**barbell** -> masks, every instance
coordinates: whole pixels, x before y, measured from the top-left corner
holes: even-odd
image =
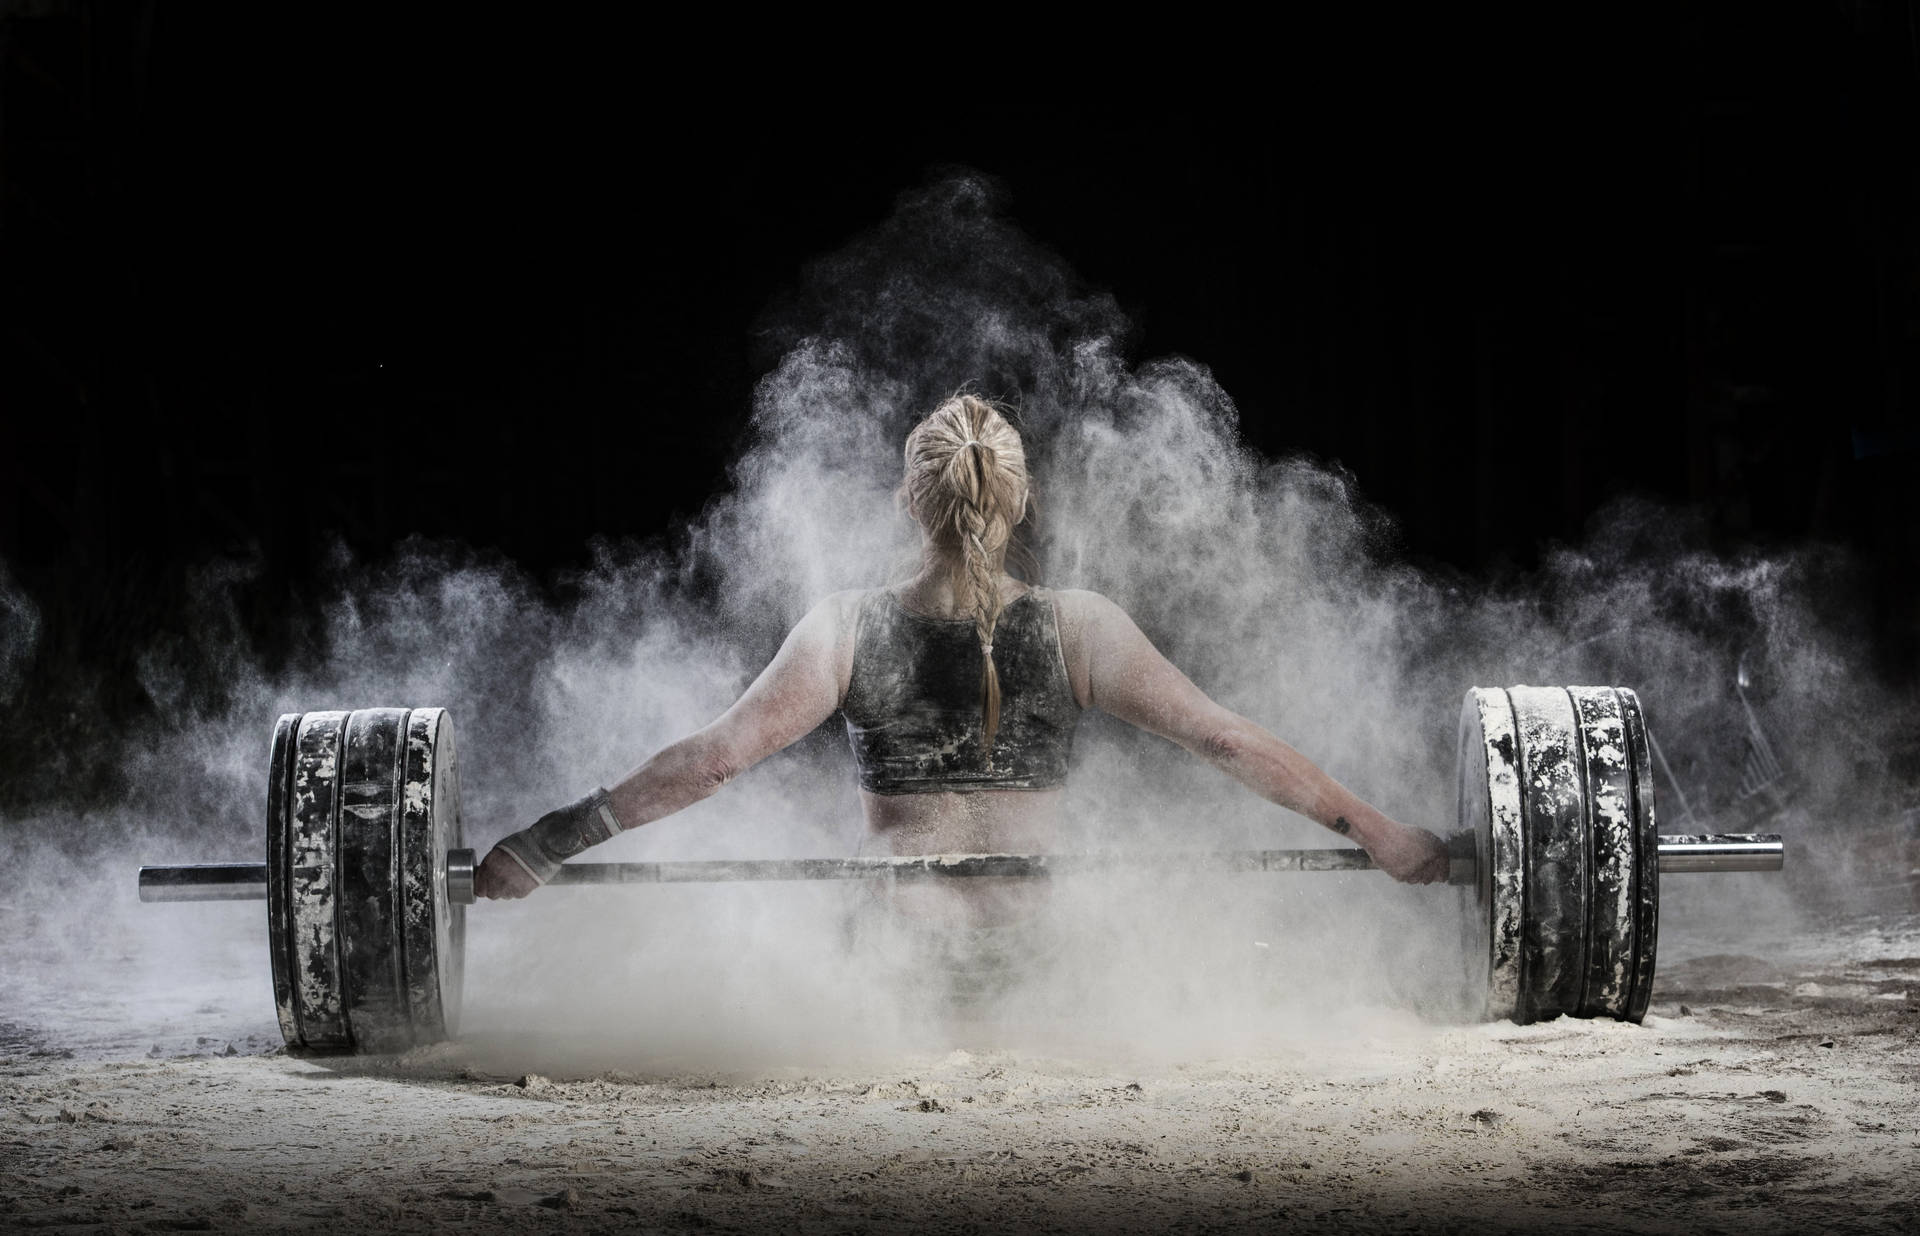
[[[374,708],[284,715],[273,731],[267,800],[266,862],[141,867],[138,885],[142,901],[265,899],[273,984],[280,1029],[289,1046],[316,1051],[390,1052],[455,1036],[462,1002],[465,907],[473,902],[474,852],[463,845],[453,728],[445,709]],[[1449,841],[1449,883],[1460,886],[1470,991],[1485,993],[1485,1018],[1528,1022],[1564,1015],[1641,1021],[1652,993],[1661,873],[1781,869],[1784,849],[1778,835],[1657,835],[1645,723],[1635,692],[1622,687],[1470,689],[1459,718],[1456,779],[1459,829]],[[1373,867],[1365,850],[1337,848],[1132,854],[991,854],[567,864],[553,885],[885,878],[896,880],[1072,875],[1134,865],[1228,872],[1355,871]]]

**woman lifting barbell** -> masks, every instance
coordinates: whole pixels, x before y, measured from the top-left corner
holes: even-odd
[[[489,898],[521,898],[548,881],[565,860],[612,836],[687,808],[840,712],[846,718],[868,827],[896,854],[1046,851],[1058,827],[1074,731],[1081,710],[1094,707],[1181,745],[1270,800],[1350,838],[1397,880],[1422,884],[1447,877],[1446,845],[1432,832],[1396,822],[1356,796],[1270,732],[1214,702],[1159,653],[1123,610],[1099,593],[1036,587],[1007,573],[1006,559],[1029,509],[1029,484],[1021,436],[990,402],[964,393],[946,401],[908,434],[902,495],[924,536],[920,570],[902,586],[828,596],[803,618],[746,693],[715,722],[658,752],[610,789],[596,791],[498,842],[475,872],[475,892]],[[976,880],[898,889],[895,903],[913,916],[987,928],[1023,917],[1033,885]]]

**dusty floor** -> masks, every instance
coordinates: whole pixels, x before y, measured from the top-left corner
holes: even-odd
[[[0,1002],[0,1229],[108,1231],[340,1229],[501,1231],[682,1229],[818,1231],[1127,1230],[1464,1230],[1915,1231],[1920,1217],[1920,917],[1903,905],[1826,920],[1780,941],[1744,932],[1744,952],[1676,921],[1664,943],[1654,1014],[1643,1027],[1588,1022],[1436,1026],[1388,1009],[1329,1010],[1320,1034],[1248,1057],[1129,1063],[1123,1051],[1084,1059],[1005,1046],[1011,1036],[987,1025],[956,1034],[975,1045],[895,1058],[855,1072],[760,1069],[751,1074],[518,1076],[497,1045],[468,1041],[378,1060],[295,1059],[282,1052],[253,994],[242,1017],[220,1002],[256,941],[216,942],[182,972],[170,1006],[103,982],[67,989],[57,1028],[46,993],[53,954],[11,964]]]

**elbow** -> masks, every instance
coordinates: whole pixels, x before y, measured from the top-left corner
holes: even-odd
[[[743,763],[723,746],[698,734],[664,753],[663,769],[671,782],[681,787],[680,792],[693,801],[703,799],[716,792],[744,771]]]
[[[720,752],[704,752],[693,762],[692,777],[696,791],[702,799],[716,792],[737,776],[741,770],[737,762]]]
[[[1248,736],[1241,725],[1227,724],[1213,730],[1201,738],[1194,748],[1196,753],[1213,765],[1225,768],[1234,766],[1241,762],[1248,750]]]

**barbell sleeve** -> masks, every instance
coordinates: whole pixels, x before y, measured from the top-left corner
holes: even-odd
[[[1216,870],[1230,873],[1373,870],[1371,856],[1359,848],[1315,849],[1040,855],[983,854],[605,863],[573,863],[563,866],[550,884],[573,886],[629,884],[795,881],[889,878],[904,880],[989,877],[1024,878],[1108,871],[1151,862],[1156,870]],[[1659,837],[1657,862],[1662,873],[1775,871],[1783,868],[1784,844],[1778,834],[1705,834]],[[143,902],[238,900],[262,900],[267,896],[265,864],[209,863],[140,867],[138,892]],[[447,855],[448,898],[458,904],[471,904],[475,856],[472,850],[451,850]],[[1454,846],[1450,883],[1471,883],[1475,861]]]
[[[1784,844],[1779,834],[1698,834],[1694,835],[1663,835],[1658,838],[1658,865],[1661,873],[1691,873],[1783,870]]]
[[[142,902],[251,900],[265,900],[267,896],[267,868],[265,864],[235,863],[203,863],[187,865],[146,865],[139,868],[139,897]]]

